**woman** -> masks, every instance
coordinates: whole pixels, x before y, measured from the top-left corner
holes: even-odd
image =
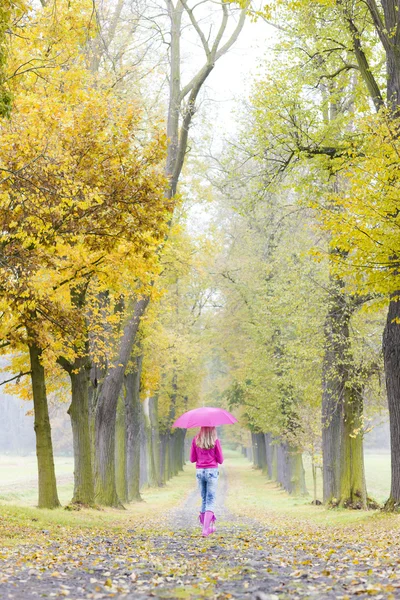
[[[200,431],[195,437],[192,442],[190,454],[190,460],[192,463],[196,462],[196,475],[200,490],[202,503],[201,510],[199,517],[200,522],[203,526],[202,535],[207,536],[215,531],[215,527],[214,523],[216,519],[214,513],[217,483],[219,474],[218,465],[223,463],[223,456],[221,447],[215,427],[201,427]]]

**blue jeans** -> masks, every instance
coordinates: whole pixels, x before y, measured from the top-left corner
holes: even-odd
[[[196,469],[196,476],[198,483],[202,501],[201,510],[202,513],[209,511],[215,512],[216,492],[219,474],[218,468],[210,468],[206,469]]]

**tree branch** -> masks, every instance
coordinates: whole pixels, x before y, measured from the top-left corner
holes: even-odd
[[[220,50],[216,52],[215,61],[219,59],[223,55],[227,52],[236,41],[244,26],[245,20],[247,14],[247,10],[250,4],[250,0],[247,0],[245,5],[241,12],[239,20],[237,25],[234,31],[228,41],[224,44]]]
[[[225,30],[228,15],[226,6],[223,4],[224,15],[222,23],[209,55],[207,55],[207,62],[180,92],[179,100],[182,101],[193,88],[196,84],[198,79],[203,77],[206,72],[203,82],[214,66],[215,62],[229,50],[236,41],[244,25],[248,7],[250,2],[248,0],[245,6],[241,11],[240,17],[237,25],[231,36],[223,46],[218,51],[218,46]]]
[[[59,356],[56,361],[63,369],[69,373],[71,373],[73,367],[71,363],[65,357],[61,356]]]
[[[228,21],[228,10],[226,5],[223,1],[222,4],[222,14],[223,12],[221,24],[216,37],[213,44],[212,49],[212,54],[215,56],[224,33],[225,32]]]
[[[0,386],[4,385],[12,381],[17,380],[17,383],[19,383],[19,379],[23,376],[31,374],[31,371],[26,371],[28,372],[21,372],[17,375],[11,378],[4,381],[0,382]]]
[[[207,59],[210,55],[210,49],[207,41],[203,32],[194,16],[193,10],[188,7],[186,0],[180,0],[188,15],[192,24],[200,39],[202,43]]]
[[[364,0],[372,17],[375,28],[378,34],[382,44],[387,52],[391,49],[391,43],[385,31],[385,26],[381,18],[378,7],[375,0]]]
[[[377,112],[385,105],[378,85],[372,73],[365,54],[362,47],[360,39],[361,37],[359,32],[354,22],[350,16],[345,13],[345,17],[348,23],[353,42],[354,50],[359,69],[375,107]]]

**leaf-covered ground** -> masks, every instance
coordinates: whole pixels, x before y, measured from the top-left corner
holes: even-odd
[[[220,480],[217,533],[203,540],[197,520],[198,498],[194,486],[192,469],[187,467],[185,474],[169,483],[170,493],[175,485],[186,498],[176,506],[166,490],[164,508],[162,491],[156,501],[151,498],[146,504],[123,511],[65,513],[54,511],[50,517],[36,510],[24,510],[3,506],[0,510],[0,540],[1,544],[0,599],[70,598],[74,600],[92,598],[213,598],[217,599],[246,598],[265,600],[316,598],[400,598],[400,519],[396,516],[389,517],[363,513],[352,515],[307,506],[302,499],[298,505],[284,496],[248,465],[229,460]]]

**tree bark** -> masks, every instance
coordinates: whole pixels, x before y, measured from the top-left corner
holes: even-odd
[[[158,411],[158,396],[153,396],[149,398],[149,416],[151,428],[151,434],[152,452],[154,460],[155,480],[157,486],[162,486],[161,467],[160,463],[161,455],[161,444],[159,432]]]
[[[165,485],[165,484],[168,479],[168,432],[164,432],[160,434],[160,471],[161,485]]]
[[[113,365],[108,371],[101,388],[96,407],[95,420],[96,451],[95,458],[95,487],[96,501],[100,504],[108,506],[122,507],[116,491],[115,470],[115,435],[116,409],[119,395],[121,391],[124,379],[124,375],[134,344],[140,320],[149,302],[149,296],[135,302],[131,316],[124,330],[118,356]]]
[[[147,449],[147,454],[148,464],[147,468],[148,472],[148,484],[151,488],[158,485],[158,477],[156,465],[156,451],[159,449],[154,445],[153,438],[153,428],[151,419],[150,414],[150,405],[153,399],[148,397],[144,401],[143,406],[143,410],[145,422],[146,443]]]
[[[389,413],[391,446],[391,485],[390,496],[385,505],[386,510],[398,510],[400,507],[400,328],[399,324],[400,320],[400,305],[399,296],[400,292],[395,294],[390,302],[383,338],[383,348],[385,372],[387,394]]]
[[[386,324],[383,337],[383,348],[386,385],[390,423],[392,464],[391,469],[391,489],[390,496],[384,507],[388,510],[398,509],[400,505],[400,384],[399,378],[400,368],[400,361],[399,342],[400,338],[399,327],[400,319],[399,294],[397,290],[390,299]],[[370,12],[371,18],[386,54],[386,76],[387,106],[394,121],[399,118],[400,94],[400,14],[396,0],[380,0],[383,11],[383,19],[375,0],[366,0],[366,5]],[[360,69],[361,74],[369,89],[367,78],[364,71]],[[398,256],[392,256],[395,266],[398,262]],[[394,129],[398,132],[398,123]],[[392,274],[398,275],[397,269]]]
[[[147,433],[146,428],[145,417],[143,409],[143,405],[140,401],[140,490],[144,487],[149,485],[149,479],[148,464],[149,460],[148,453],[148,448]]]
[[[268,479],[272,479],[273,477],[273,460],[272,435],[268,433],[264,433],[265,442],[264,440],[265,445],[266,463],[266,472]]]
[[[36,449],[38,468],[38,490],[39,494],[38,503],[39,508],[56,508],[60,506],[58,497],[55,473],[51,432],[45,381],[45,373],[44,368],[41,362],[42,351],[32,339],[29,343],[29,351],[31,370],[31,375],[34,409],[34,427],[36,438]]]
[[[360,429],[363,409],[362,392],[352,381],[354,377],[354,366],[351,352],[349,322],[354,309],[343,290],[343,283],[339,281],[332,281],[331,288],[330,304],[325,323],[325,351],[323,365],[322,429],[323,477],[323,498],[326,503],[332,502],[341,506],[359,506],[366,509],[366,489],[363,456],[363,438],[361,432],[352,438],[354,430]]]
[[[400,338],[400,306],[399,297],[400,291],[396,291],[390,299],[386,324],[383,339],[383,347],[385,374],[390,424],[391,444],[391,489],[390,496],[385,505],[386,510],[400,510],[400,348],[399,344]],[[385,47],[387,67],[387,90],[388,106],[391,111],[393,120],[400,118],[400,17],[397,3],[392,0],[383,0],[382,5],[384,12],[386,31],[380,31],[381,39],[395,31],[395,38],[387,40]],[[398,264],[398,256],[392,256],[393,262]],[[393,276],[399,276],[397,267]],[[396,123],[396,130],[398,133],[398,123]]]
[[[135,357],[135,369],[125,375],[125,403],[126,425],[126,448],[127,458],[126,463],[127,473],[126,477],[127,481],[127,493],[129,501],[142,501],[140,493],[140,415],[141,411],[140,400],[140,380],[143,356]]]
[[[308,494],[305,483],[305,474],[301,451],[285,442],[282,441],[276,445],[277,467],[277,481],[289,494],[298,495]]]
[[[116,472],[116,488],[119,499],[123,502],[128,502],[127,469],[126,434],[125,401],[123,394],[120,394],[117,405],[116,430],[116,443],[115,450]]]
[[[71,381],[71,404],[68,410],[71,422],[73,437],[74,459],[74,490],[72,502],[77,504],[94,505],[94,486],[92,456],[92,447],[90,431],[89,397],[90,373],[90,366],[87,359],[83,358],[77,358],[74,363],[67,368]]]

